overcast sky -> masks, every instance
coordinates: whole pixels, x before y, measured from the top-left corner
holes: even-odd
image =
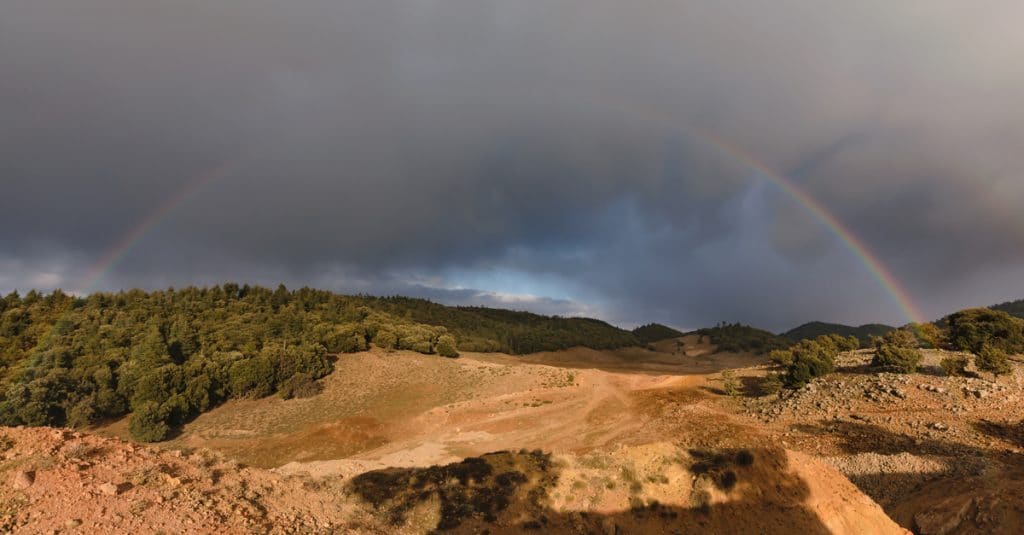
[[[797,183],[872,250],[927,317],[1024,296],[1024,3],[1018,1],[690,1],[288,0],[4,0],[0,10],[0,290],[58,287],[80,291],[241,281],[381,294],[412,294],[450,303],[486,304],[548,313],[593,315],[625,327],[653,320],[684,328],[735,320],[779,330],[810,320],[905,323],[899,304],[829,226],[763,174],[768,169]]]

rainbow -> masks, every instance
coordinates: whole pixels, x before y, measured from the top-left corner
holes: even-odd
[[[753,170],[760,176],[766,179],[798,203],[831,230],[841,241],[862,263],[894,299],[908,320],[913,323],[927,323],[925,317],[898,280],[877,255],[850,229],[818,200],[794,181],[774,171],[770,167],[739,148],[705,132],[693,131],[697,138],[713,146],[718,150]]]
[[[680,127],[677,123],[655,108],[604,96],[589,101],[596,106],[623,113],[627,119],[632,118],[669,131],[679,131],[711,147],[749,168],[768,181],[799,204],[827,227],[852,252],[897,304],[910,323],[927,323],[925,316],[915,304],[909,293],[878,256],[850,229],[824,205],[797,183],[774,170],[769,166],[733,144],[728,143],[708,132],[689,126]]]
[[[728,143],[707,132],[689,129],[695,137],[756,172],[794,200],[821,222],[849,249],[878,281],[883,289],[893,298],[909,321],[915,323],[927,323],[924,315],[898,280],[877,255],[850,229],[818,200],[794,181],[776,172],[767,165],[733,144]],[[242,164],[242,159],[232,159],[224,162],[198,175],[189,181],[172,196],[109,247],[89,271],[78,292],[86,295],[148,232],[188,199],[210,182],[234,173]],[[647,119],[658,124],[667,125],[660,115],[642,113],[638,115],[634,110],[633,116]]]
[[[148,232],[162,221],[177,208],[208,184],[236,172],[243,162],[241,158],[227,160],[191,178],[174,194],[168,198],[159,206],[120,237],[117,241],[110,245],[88,271],[76,292],[83,295],[90,293],[98,282],[138,243]]]

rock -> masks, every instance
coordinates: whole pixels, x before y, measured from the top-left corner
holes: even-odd
[[[940,422],[933,422],[928,426],[932,429],[939,431],[944,431],[949,429],[948,426]]]
[[[110,496],[115,496],[119,494],[121,490],[120,486],[109,482],[103,484],[98,487],[98,489],[102,494]]]
[[[971,509],[972,499],[952,498],[946,500],[927,510],[917,513],[914,517],[915,532],[925,535],[946,535],[955,531],[963,524]]]
[[[166,483],[173,488],[179,487],[182,483],[182,479],[174,477],[169,474],[165,473],[161,473],[162,476],[165,482]]]
[[[906,395],[905,392],[897,388],[893,388],[889,390],[889,394],[900,399],[906,399]]]
[[[35,473],[32,471],[17,471],[12,478],[12,485],[15,490],[23,490],[32,486],[35,480]]]
[[[77,519],[68,519],[68,520],[64,522],[64,527],[68,529],[73,529],[79,527],[82,523],[82,521]]]

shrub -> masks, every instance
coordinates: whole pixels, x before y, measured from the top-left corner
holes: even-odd
[[[77,403],[68,410],[66,423],[69,427],[78,428],[86,427],[92,424],[96,419],[96,412],[93,405],[93,400],[90,396]]]
[[[135,408],[129,419],[129,434],[136,440],[143,442],[156,442],[164,440],[167,436],[170,429],[166,422],[167,413],[158,403],[151,401],[145,401]]]
[[[963,355],[952,355],[946,357],[941,360],[940,365],[944,372],[948,376],[955,377],[966,376],[967,374],[966,368],[969,362],[967,357]]]
[[[772,350],[769,355],[770,360],[776,365],[784,367],[789,366],[793,361],[793,352],[790,350]]]
[[[899,329],[890,332],[882,338],[875,338],[875,354],[871,364],[875,367],[884,368],[900,373],[914,373],[923,357],[917,346],[917,338],[908,331]]]
[[[945,331],[933,323],[925,323],[923,324],[911,324],[909,328],[916,336],[922,346],[934,349],[939,349],[948,346],[948,336]]]
[[[792,354],[792,361],[788,364],[782,380],[786,387],[793,388],[801,388],[815,378],[830,374],[834,369],[837,350],[834,343],[823,343],[819,341],[820,337],[815,340],[804,340],[797,344],[790,350]]]
[[[734,372],[730,370],[726,370],[721,373],[721,377],[724,393],[731,397],[735,397],[741,395],[741,390],[740,383],[736,377]]]
[[[985,345],[977,355],[975,359],[975,362],[979,370],[990,372],[997,376],[1009,374],[1012,370],[1007,353],[1001,348]]]
[[[443,335],[438,338],[436,349],[437,353],[442,356],[452,358],[458,357],[459,353],[457,349],[455,339],[450,335]]]
[[[270,361],[262,356],[236,361],[231,365],[229,372],[231,391],[234,396],[243,397],[262,397],[274,393],[275,379],[275,372],[274,367]]]
[[[398,337],[394,332],[388,329],[381,329],[377,331],[376,335],[373,339],[373,342],[380,347],[387,350],[391,350],[396,348],[398,343]]]
[[[950,342],[955,348],[979,354],[986,345],[1012,353],[1021,352],[1024,348],[1024,322],[1002,311],[983,308],[962,310],[948,317]]]
[[[322,343],[328,352],[335,353],[352,353],[367,350],[365,328],[359,324],[347,324],[336,328],[322,338]]]
[[[287,379],[279,386],[278,393],[283,399],[302,398],[312,397],[318,394],[322,389],[321,385],[309,374],[300,372]]]

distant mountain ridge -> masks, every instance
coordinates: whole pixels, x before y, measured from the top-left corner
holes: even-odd
[[[835,334],[846,337],[855,336],[860,342],[862,346],[868,344],[871,336],[882,336],[896,328],[882,324],[867,324],[855,327],[846,325],[814,321],[801,325],[780,335],[795,342],[804,339],[812,339],[822,335]]]

